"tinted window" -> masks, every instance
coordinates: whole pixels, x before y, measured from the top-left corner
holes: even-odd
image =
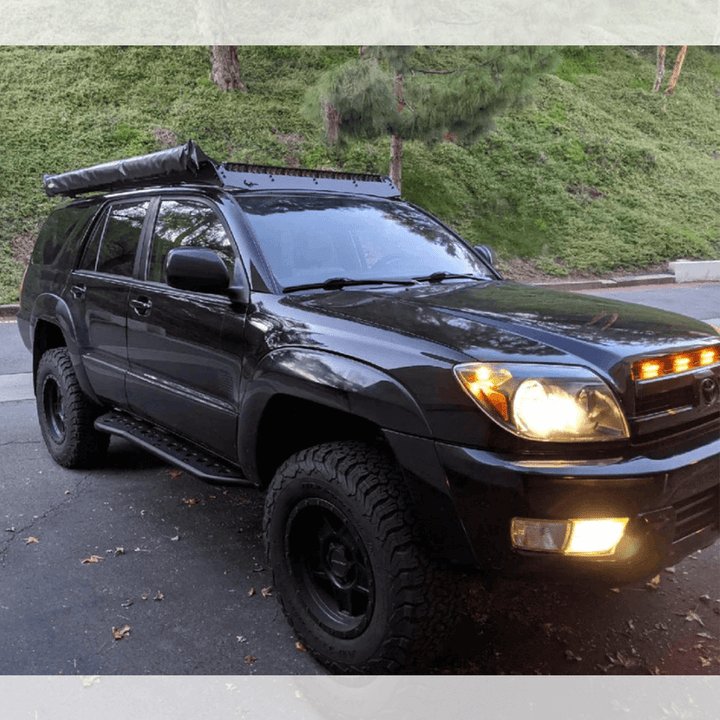
[[[204,204],[190,201],[167,200],[162,202],[156,222],[147,279],[158,282],[165,282],[165,263],[168,252],[175,247],[200,247],[214,249],[226,263],[231,274],[234,263],[233,245],[215,211]]]
[[[85,247],[81,261],[79,265],[79,269],[95,271],[96,267],[99,246],[108,213],[104,213],[93,228],[91,235]]]
[[[277,197],[238,195],[237,200],[246,214],[274,274],[283,286],[307,282],[321,282],[332,277],[345,277],[362,279],[419,277],[436,272],[447,272],[488,276],[488,270],[469,249],[435,220],[409,205],[397,202],[348,197],[297,196],[281,198]]]
[[[142,203],[117,205],[111,208],[106,220],[95,267],[98,272],[124,276],[132,276],[136,253],[148,203]],[[87,257],[83,257],[83,268],[92,270],[92,244],[86,251]],[[91,238],[91,244],[95,238]]]
[[[39,234],[32,256],[32,263],[50,265],[55,262],[61,250],[68,247],[71,243],[75,235],[82,232],[97,210],[97,206],[70,206],[53,211],[46,220]]]

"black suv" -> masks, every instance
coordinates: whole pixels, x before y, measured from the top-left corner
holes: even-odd
[[[24,283],[17,325],[33,357],[38,416],[47,448],[57,463],[72,468],[97,462],[113,434],[127,438],[206,481],[267,487],[264,527],[268,556],[285,611],[298,636],[319,659],[338,672],[395,672],[428,658],[457,615],[457,593],[446,577],[452,565],[509,571],[561,572],[619,582],[645,577],[718,539],[720,462],[720,338],[712,326],[684,317],[643,307],[502,281],[487,247],[471,247],[440,221],[404,200],[387,177],[214,163],[191,141],[186,146],[44,178],[48,195],[88,195],[52,212],[40,234]]]

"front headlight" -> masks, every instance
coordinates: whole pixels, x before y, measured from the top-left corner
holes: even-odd
[[[610,388],[590,370],[576,366],[560,366],[536,364],[470,363],[456,366],[453,371],[462,386],[481,408],[495,421],[513,433],[526,439],[555,442],[602,441],[616,440],[629,437],[628,427],[624,416]]]

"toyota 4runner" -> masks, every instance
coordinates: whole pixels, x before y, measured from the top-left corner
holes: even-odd
[[[711,326],[679,315],[600,298],[569,294],[503,281],[486,247],[471,247],[439,220],[402,199],[388,177],[216,163],[191,143],[156,153],[43,178],[48,195],[82,196],[51,213],[40,233],[22,289],[18,328],[32,355],[38,416],[47,449],[59,464],[71,468],[97,463],[113,434],[126,438],[206,481],[267,489],[264,528],[268,558],[285,611],[298,636],[314,655],[337,672],[395,672],[429,656],[456,616],[457,596],[445,574],[450,564],[508,571],[561,572],[618,582],[646,577],[718,539],[720,464],[720,336]]]

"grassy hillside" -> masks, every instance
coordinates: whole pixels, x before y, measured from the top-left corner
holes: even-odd
[[[497,119],[497,129],[471,148],[443,142],[430,147],[414,142],[404,143],[403,194],[458,228],[470,241],[488,243],[504,258],[529,257],[542,271],[560,276],[571,270],[601,271],[638,267],[681,257],[720,258],[720,52],[691,46],[674,96],[650,92],[655,74],[655,48],[564,48],[562,65],[537,86],[531,104]],[[329,150],[323,144],[318,130],[298,114],[304,90],[326,67],[357,55],[356,47],[244,47],[240,49],[241,72],[249,93],[223,93],[211,83],[209,47],[108,47],[0,47],[2,158],[0,178],[0,303],[16,301],[23,266],[16,260],[33,239],[42,218],[57,201],[43,196],[41,175],[152,151],[193,138],[215,159],[388,172],[389,139]],[[666,84],[677,49],[669,48]]]

